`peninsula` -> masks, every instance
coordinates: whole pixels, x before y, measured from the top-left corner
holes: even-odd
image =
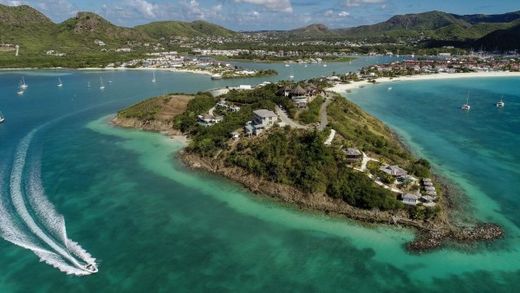
[[[468,243],[478,241],[491,241],[502,236],[503,230],[498,225],[474,222],[471,226],[459,227],[453,220],[450,194],[445,186],[431,171],[430,165],[426,160],[414,157],[387,126],[338,94],[325,90],[332,85],[325,79],[314,79],[295,83],[264,84],[248,90],[231,90],[217,97],[207,93],[192,95],[170,95],[152,98],[120,111],[112,121],[117,126],[160,132],[170,136],[187,137],[186,146],[179,156],[187,166],[219,174],[242,184],[252,191],[307,210],[313,210],[370,223],[407,226],[417,230],[417,238],[406,246],[410,251],[424,251],[439,247],[448,242]]]

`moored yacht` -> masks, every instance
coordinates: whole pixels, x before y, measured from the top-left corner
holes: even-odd
[[[25,80],[23,76],[22,79],[20,83],[20,89],[23,90],[27,89],[28,87],[27,82],[26,84]]]
[[[99,88],[100,90],[104,90],[105,89],[105,85],[104,85],[102,77],[100,77],[100,87]]]
[[[503,108],[505,105],[504,101],[503,103],[503,98],[502,96],[501,100],[496,103],[496,107],[499,108]]]
[[[466,103],[462,105],[461,109],[465,111],[469,111],[471,108],[470,104],[469,103],[469,92],[468,95]]]

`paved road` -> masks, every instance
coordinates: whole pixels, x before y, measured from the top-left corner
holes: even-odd
[[[325,97],[325,102],[321,105],[320,112],[320,124],[318,128],[319,131],[323,131],[327,126],[328,124],[328,120],[327,109],[329,105],[332,101],[329,97]]]
[[[307,127],[296,122],[288,117],[287,113],[279,107],[277,105],[275,108],[276,113],[279,117],[283,123],[290,126],[291,128],[302,129],[306,129]]]

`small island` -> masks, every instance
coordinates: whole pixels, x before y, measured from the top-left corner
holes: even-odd
[[[204,92],[193,95],[169,95],[149,99],[119,112],[112,122],[117,126],[135,128],[188,138],[186,148],[178,155],[187,166],[219,174],[242,184],[252,191],[301,208],[345,217],[363,222],[405,226],[418,230],[416,239],[406,245],[409,250],[418,252],[434,249],[449,242],[466,243],[495,240],[503,235],[502,229],[494,224],[476,222],[470,226],[459,227],[453,220],[449,188],[432,172],[428,161],[414,156],[388,127],[340,95],[325,90],[331,86],[327,78],[297,82],[281,82],[277,84],[263,84],[251,89],[243,90],[233,89],[217,97]]]

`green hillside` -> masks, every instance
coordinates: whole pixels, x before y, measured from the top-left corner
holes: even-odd
[[[488,50],[509,50],[520,49],[520,24],[517,25],[509,29],[495,31],[472,43],[473,48],[482,48]]]
[[[142,32],[157,39],[163,38],[168,38],[176,36],[184,37],[205,36],[214,36],[229,37],[239,34],[220,26],[203,21],[186,22],[174,21],[163,21],[161,22],[155,22],[148,24],[135,27],[137,30]]]

